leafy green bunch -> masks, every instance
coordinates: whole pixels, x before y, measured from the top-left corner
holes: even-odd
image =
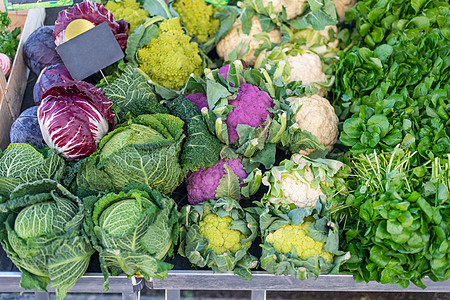
[[[354,22],[354,27],[351,32],[347,29],[342,30],[339,34],[342,41],[341,48],[349,47],[349,45],[366,46],[372,49],[388,41],[396,34],[401,33],[409,38],[411,38],[424,33],[428,33],[434,29],[438,29],[446,40],[450,40],[450,5],[447,1],[433,0],[429,1],[417,0],[365,0],[358,1],[356,5],[348,10],[345,15],[346,23]]]
[[[433,281],[443,281],[450,278],[449,256],[450,252],[449,241],[450,228],[449,211],[450,207],[449,156],[445,159],[436,158],[423,166],[413,168],[410,161],[418,153],[411,153],[397,148],[392,152],[375,153],[357,156],[352,163],[356,176],[353,183],[355,191],[334,208],[334,212],[347,209],[346,217],[340,218],[345,238],[342,243],[342,248],[353,256],[345,265],[345,269],[352,272],[356,281],[377,281],[383,283],[394,283],[406,289],[411,282],[420,287],[426,288],[421,279],[428,275]]]
[[[401,34],[395,36],[385,44],[379,46],[373,50],[362,48],[340,53],[340,61],[336,71],[335,102],[336,112],[344,122],[340,139],[343,144],[351,147],[351,153],[371,153],[373,149],[391,151],[399,143],[404,148],[419,152],[419,156],[414,158],[413,165],[419,165],[421,161],[443,156],[450,151],[449,111],[450,107],[449,97],[450,93],[450,63],[449,59],[450,47],[439,31],[435,29],[412,40]]]
[[[13,62],[19,42],[18,36],[20,35],[21,31],[20,27],[15,28],[11,31],[6,28],[11,24],[11,20],[8,15],[8,12],[0,12],[0,53],[6,54]]]
[[[318,201],[314,208],[297,208],[293,209],[277,208],[273,206],[265,206],[260,203],[250,209],[252,214],[259,220],[262,242],[261,267],[271,273],[277,275],[290,275],[301,280],[312,277],[316,277],[320,274],[339,274],[339,267],[350,258],[350,254],[339,250],[339,231],[337,225],[325,216],[327,206],[324,201]]]
[[[187,257],[192,264],[201,267],[209,267],[215,272],[222,272],[233,271],[245,280],[251,280],[251,273],[250,269],[256,268],[258,262],[257,258],[247,252],[258,233],[258,225],[255,219],[245,210],[241,207],[237,201],[230,198],[221,198],[217,200],[209,200],[196,205],[188,205],[183,208],[181,212],[180,223],[181,227],[180,232],[180,238],[181,242],[179,252],[182,256]]]
[[[88,267],[91,255],[95,252],[82,226],[84,215],[84,205],[80,198],[76,197],[60,184],[50,179],[44,179],[37,181],[24,183],[17,186],[11,193],[8,201],[0,205],[0,241],[7,255],[22,273],[20,285],[26,289],[33,289],[47,291],[47,285],[56,289],[56,300],[63,300],[78,279],[82,277]]]
[[[143,276],[148,281],[150,277],[165,278],[173,265],[163,262],[165,256],[173,254],[173,246],[177,243],[178,235],[178,212],[175,202],[170,198],[164,196],[160,193],[143,186],[144,190],[132,189],[128,191],[124,190],[117,194],[112,193],[99,197],[92,196],[85,198],[86,210],[85,228],[90,235],[94,248],[99,252],[101,269],[105,279],[105,287],[108,288],[108,277],[118,275],[124,272],[129,277],[136,275]]]

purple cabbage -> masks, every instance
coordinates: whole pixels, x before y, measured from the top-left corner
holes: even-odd
[[[84,19],[91,22],[96,26],[104,22],[107,22],[120,46],[123,51],[125,51],[128,37],[126,33],[130,24],[124,20],[116,21],[112,13],[101,4],[96,2],[88,1],[84,1],[59,12],[55,24],[53,32],[53,39],[56,45],[60,45],[66,41],[65,36],[65,30],[69,23],[77,19]]]
[[[48,66],[56,64],[62,63],[62,61],[55,49],[56,47],[52,37],[53,31],[54,26],[44,26],[35,30],[27,39],[24,44],[23,49],[23,55],[24,61],[27,66],[31,71],[37,75],[41,74],[41,70]]]
[[[197,171],[189,173],[186,178],[188,197],[188,203],[195,205],[210,199],[215,199],[216,190],[219,185],[219,182],[225,174],[224,164],[228,165],[238,177],[240,182],[247,177],[247,173],[245,172],[240,158],[235,158],[237,159],[219,160],[214,166],[207,169],[201,169]]]
[[[33,93],[33,97],[35,105],[39,105],[40,102],[44,93],[53,86],[61,82],[72,80],[71,76],[64,64],[56,64],[45,68],[41,73],[38,78],[34,86]]]
[[[83,81],[65,81],[54,86],[45,92],[38,110],[38,119],[44,140],[49,147],[56,149],[59,154],[69,160],[76,160],[88,156],[94,152],[101,139],[106,135],[108,131],[114,128],[114,115],[111,108],[113,104],[105,95],[103,90]]]
[[[11,127],[10,134],[10,139],[11,143],[29,143],[39,148],[43,148],[45,144],[40,128],[37,115],[38,106],[33,106],[23,111],[19,116],[14,122]]]

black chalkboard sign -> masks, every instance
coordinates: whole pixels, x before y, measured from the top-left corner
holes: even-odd
[[[65,6],[69,6],[73,4],[73,0],[3,0],[6,11],[15,10],[21,10],[37,8],[58,7]]]
[[[123,58],[124,54],[112,31],[106,22],[104,22],[56,47],[56,50],[74,80],[82,80]]]

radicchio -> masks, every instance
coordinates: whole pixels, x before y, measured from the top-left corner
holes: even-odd
[[[77,19],[84,19],[89,21],[96,26],[104,22],[107,22],[120,46],[123,51],[125,51],[128,36],[127,36],[126,32],[130,24],[124,20],[116,21],[112,13],[101,4],[96,2],[88,1],[84,1],[59,12],[55,24],[53,32],[53,38],[56,45],[58,46],[66,41],[65,36],[65,30],[69,23]]]
[[[38,110],[38,119],[44,140],[49,147],[56,149],[59,154],[69,160],[76,160],[88,156],[94,152],[101,139],[106,135],[108,131],[114,128],[114,115],[111,108],[113,104],[105,95],[102,89],[96,87],[89,83],[81,81],[68,81],[57,84],[45,92]]]
[[[41,73],[36,81],[33,91],[33,98],[36,105],[39,105],[40,102],[44,93],[53,86],[61,82],[72,80],[71,76],[64,64],[60,63],[60,64],[53,65],[45,68]]]

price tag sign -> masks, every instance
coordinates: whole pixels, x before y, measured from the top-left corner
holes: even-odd
[[[204,0],[207,2],[219,7],[224,8],[226,7],[229,1],[230,0]]]
[[[116,62],[125,56],[113,33],[109,26],[106,22],[100,24],[90,29],[89,21],[82,22],[78,20],[75,24],[70,23],[66,29],[66,42],[56,47],[56,50],[74,80],[82,80],[92,75]]]
[[[36,8],[59,7],[64,6],[68,6],[73,5],[73,0],[3,0],[5,9],[6,11],[17,10],[23,10]]]

